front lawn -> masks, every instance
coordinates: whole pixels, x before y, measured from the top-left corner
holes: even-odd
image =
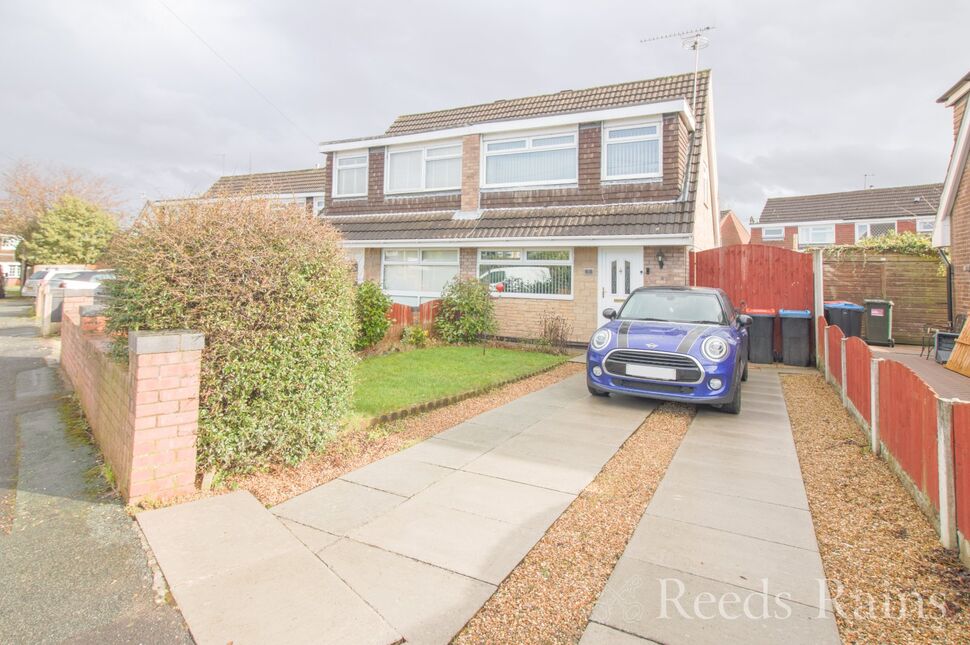
[[[523,375],[564,362],[568,357],[546,353],[494,348],[486,348],[483,354],[482,347],[466,346],[443,346],[365,358],[357,367],[354,403],[355,412],[365,416],[376,416],[416,404],[466,392]]]

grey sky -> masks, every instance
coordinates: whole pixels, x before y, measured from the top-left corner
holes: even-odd
[[[692,69],[692,58],[676,40],[640,45],[640,38],[707,24],[716,26],[701,63],[714,69],[714,92],[722,207],[733,207],[746,219],[759,213],[765,197],[862,188],[863,173],[875,173],[874,186],[942,181],[952,139],[950,113],[934,100],[970,68],[970,2],[959,1],[647,1],[499,0],[450,2],[166,1],[168,6],[299,125],[295,127],[271,108],[155,0],[0,0],[0,168],[19,158],[73,166],[108,176],[136,208],[141,199],[181,196],[202,191],[220,174],[311,167],[319,162],[316,141],[381,133],[397,114],[658,76]]]

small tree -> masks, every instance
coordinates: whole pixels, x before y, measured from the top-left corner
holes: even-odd
[[[356,350],[362,350],[373,346],[384,338],[390,326],[388,314],[392,301],[380,288],[374,281],[365,281],[357,287],[355,302],[356,317],[358,332],[356,343]]]
[[[441,299],[441,307],[436,323],[436,330],[442,339],[450,343],[474,343],[495,332],[497,325],[494,312],[494,305],[487,284],[473,278],[465,279],[455,278],[444,287]]]
[[[34,227],[18,249],[22,258],[32,265],[41,264],[93,264],[100,258],[117,230],[114,219],[95,205],[73,196],[63,196],[55,203],[53,207],[41,216]]]

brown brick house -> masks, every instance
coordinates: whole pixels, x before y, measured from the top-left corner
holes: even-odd
[[[836,244],[851,245],[864,238],[881,235],[891,231],[900,232],[908,231],[931,235],[943,185],[939,184],[918,185],[777,198],[768,199],[758,221],[751,225],[751,243],[804,248]]]
[[[318,213],[323,209],[327,170],[322,168],[311,168],[298,170],[222,176],[200,197],[204,199],[227,194],[245,194],[283,201],[293,201],[305,205],[309,212]]]
[[[601,321],[600,310],[621,301],[630,290],[645,284],[687,284],[687,251],[713,247],[719,243],[717,173],[710,72],[702,71],[693,97],[693,73],[402,116],[381,135],[320,144],[327,161],[327,201],[322,213],[344,234],[346,248],[357,257],[364,278],[379,282],[394,301],[415,306],[438,297],[445,282],[457,276],[483,279],[493,286],[502,336],[536,337],[543,314],[560,314],[570,321],[573,340],[585,342]]]
[[[937,101],[953,109],[953,121],[954,143],[936,218],[936,226],[933,237],[934,246],[942,248],[949,247],[952,266],[954,314],[970,312],[970,165],[966,162],[970,148],[970,110],[966,109],[970,94],[970,73],[969,72]]]
[[[726,246],[749,244],[751,235],[748,230],[734,211],[730,209],[721,211],[719,227],[720,231],[720,246]]]
[[[20,285],[22,280],[21,271],[21,263],[15,258],[15,253],[17,246],[20,242],[20,238],[12,235],[4,235],[0,234],[0,270],[6,278],[6,286],[14,287]]]

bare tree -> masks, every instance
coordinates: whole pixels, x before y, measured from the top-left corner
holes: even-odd
[[[41,168],[30,162],[22,160],[15,163],[0,175],[0,192],[3,196],[0,200],[0,233],[26,238],[38,218],[63,196],[70,195],[95,204],[108,213],[117,213],[122,202],[116,189],[103,178],[65,167],[49,167]]]

